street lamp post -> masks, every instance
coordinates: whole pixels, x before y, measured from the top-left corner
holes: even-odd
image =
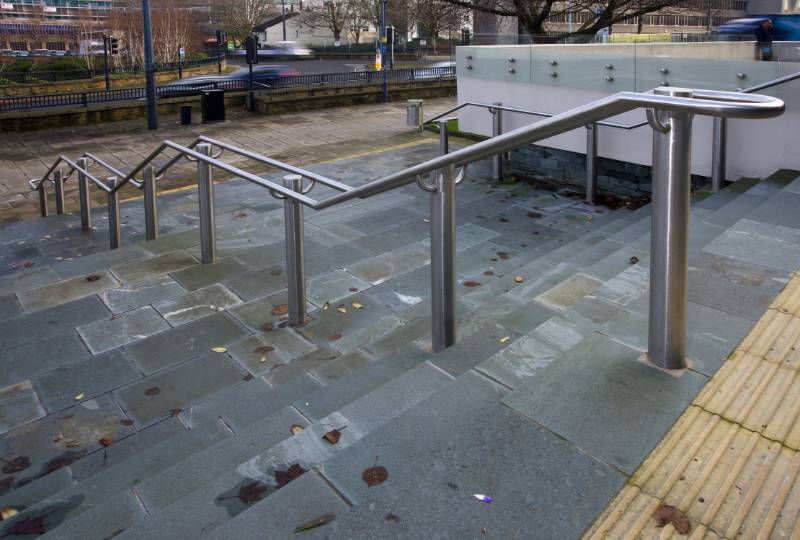
[[[152,33],[149,0],[142,0],[142,7],[144,34],[145,76],[146,80],[147,115],[149,131],[158,129],[158,123],[156,103],[156,95],[155,78],[153,58]]]
[[[380,21],[380,37],[381,71],[384,71],[383,76],[383,102],[387,104],[389,100],[388,95],[388,87],[387,74],[385,73],[386,43],[386,10],[387,0],[381,0]]]
[[[285,0],[282,0],[281,5],[282,3],[282,24],[283,42],[287,41],[286,26],[286,17]]]

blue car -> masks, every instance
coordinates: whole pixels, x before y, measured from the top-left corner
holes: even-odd
[[[756,15],[746,18],[732,20],[718,28],[716,33],[721,35],[738,36],[754,36],[756,30],[764,20],[770,19],[773,23],[773,36],[775,41],[800,41],[800,14],[782,14],[768,15]]]

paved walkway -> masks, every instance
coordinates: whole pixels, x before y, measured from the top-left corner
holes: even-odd
[[[253,116],[237,110],[228,110],[228,122],[220,124],[180,126],[176,115],[161,118],[161,129],[152,133],[145,130],[144,121],[140,120],[12,134],[0,138],[0,223],[38,216],[38,202],[35,194],[28,189],[26,180],[42,176],[61,153],[76,158],[84,152],[90,152],[125,172],[143,159],[166,138],[179,143],[189,143],[199,136],[204,135],[231,142],[255,152],[299,165],[324,162],[343,156],[380,150],[417,139],[418,135],[405,127],[405,102],[395,103],[335,108],[271,116]],[[159,185],[162,190],[188,185],[194,182],[191,164],[184,162],[171,170]],[[428,115],[443,111],[455,104],[454,98],[427,99],[425,105]],[[256,173],[267,172],[267,167],[257,166],[241,158],[228,157],[226,161]],[[67,209],[76,209],[78,204],[76,184],[70,181],[67,185]],[[93,200],[101,201],[104,194],[94,189]],[[132,188],[123,192],[124,196],[139,196]]]
[[[670,538],[685,534],[692,539],[743,538],[800,538],[800,357],[797,352],[800,342],[800,276],[795,272],[790,282],[722,367],[704,388],[597,521],[585,538]]]

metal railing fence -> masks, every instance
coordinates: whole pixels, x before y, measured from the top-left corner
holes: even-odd
[[[145,214],[149,239],[157,236],[156,179],[182,157],[196,164],[200,222],[201,262],[212,263],[216,260],[213,183],[212,170],[219,169],[266,188],[270,195],[284,201],[289,313],[289,325],[303,325],[306,321],[303,227],[303,206],[319,211],[356,198],[365,198],[416,182],[431,198],[431,273],[432,293],[431,320],[433,351],[439,352],[456,343],[456,274],[455,270],[456,186],[464,177],[469,164],[633,110],[644,109],[653,132],[653,215],[651,240],[650,309],[648,352],[651,361],[664,369],[685,368],[685,331],[687,295],[692,117],[696,115],[758,119],[780,116],[785,104],[777,98],[751,94],[660,87],[649,93],[621,92],[449,153],[446,120],[440,120],[440,156],[353,188],[324,176],[202,136],[188,147],[166,140],[123,179],[118,173],[103,183],[88,171],[95,163],[111,173],[119,172],[85,155],[76,162],[62,155],[41,179],[29,181],[31,188],[38,190],[44,216],[47,212],[47,182],[55,186],[57,211],[64,212],[64,182],[77,171],[79,185],[88,190],[90,180],[108,195],[110,243],[113,248],[120,245],[119,189],[129,181],[145,188]],[[221,160],[227,150],[290,173],[279,183],[256,175]],[[316,183],[326,184],[337,192],[318,200],[310,195]],[[168,148],[177,154],[157,170],[152,162]],[[91,224],[89,202],[81,206],[82,225]],[[142,181],[133,178],[141,172]]]

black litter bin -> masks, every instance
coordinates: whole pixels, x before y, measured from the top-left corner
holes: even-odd
[[[225,113],[224,90],[218,89],[206,90],[202,92],[201,102],[202,114],[202,123],[220,122],[225,120]]]
[[[181,125],[191,125],[192,121],[192,109],[190,105],[184,105],[180,107],[180,117]]]

